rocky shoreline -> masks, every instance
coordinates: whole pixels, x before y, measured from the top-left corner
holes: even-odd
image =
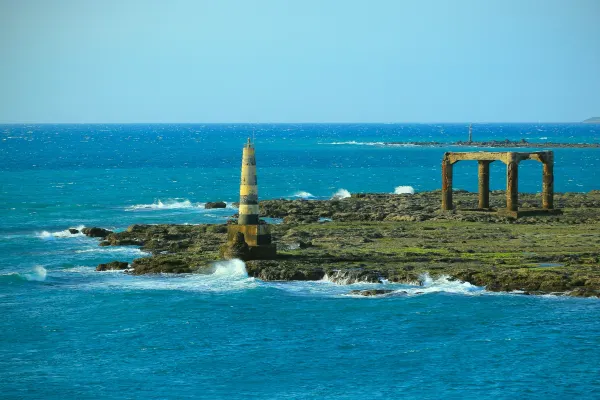
[[[441,147],[463,147],[502,148],[578,148],[600,148],[600,143],[573,143],[551,142],[528,142],[524,139],[517,141],[511,141],[507,139],[503,141],[474,141],[470,142],[466,141],[461,141],[448,143],[436,142],[382,142],[381,145],[393,147],[396,146],[418,146]]]
[[[455,202],[459,211],[440,212],[440,191],[432,191],[412,195],[358,194],[346,199],[330,200],[270,200],[260,202],[261,216],[284,219],[282,224],[272,226],[273,238],[278,248],[278,259],[246,261],[248,275],[265,280],[319,280],[324,278],[342,284],[358,282],[379,282],[383,279],[393,282],[420,284],[426,273],[433,278],[447,276],[495,291],[519,291],[524,294],[557,293],[583,297],[600,296],[600,190],[587,193],[560,193],[555,195],[555,207],[563,209],[560,215],[531,216],[515,219],[503,217],[494,212],[470,211],[477,205],[477,194],[460,191],[455,192]],[[133,260],[127,272],[136,275],[159,273],[211,273],[221,245],[226,241],[227,225],[164,225],[133,225],[123,232],[91,230],[100,240],[100,246],[136,245],[153,255]],[[541,205],[541,198],[537,193],[520,195],[520,207],[533,210]],[[502,207],[506,198],[503,191],[491,192],[490,201],[492,208]],[[115,262],[98,266],[98,270],[123,269],[123,263]],[[354,294],[367,296],[386,294],[377,291]]]

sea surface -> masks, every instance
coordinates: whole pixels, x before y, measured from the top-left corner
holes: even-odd
[[[135,247],[98,247],[97,240],[66,231],[69,227],[98,226],[119,231],[134,223],[222,223],[235,212],[230,203],[237,201],[242,147],[248,137],[255,137],[260,198],[323,199],[358,192],[407,193],[439,189],[442,154],[453,147],[382,146],[381,142],[467,140],[468,124],[241,124],[133,125],[0,125],[0,399],[176,399],[180,398],[283,399],[515,399],[600,399],[600,300],[493,293],[469,284],[425,277],[424,288],[390,283],[339,285],[329,282],[264,282],[248,277],[242,261],[215,262],[213,275],[155,276],[134,277],[120,272],[94,272],[96,265],[114,260],[131,261],[146,254]],[[543,150],[545,142],[600,142],[600,125],[568,124],[473,124],[474,140],[526,140]],[[600,189],[600,149],[555,149],[555,191],[583,192]],[[519,187],[522,192],[541,192],[541,164],[527,160],[519,166]],[[455,166],[455,189],[477,190],[477,164],[465,162]],[[398,291],[380,298],[359,298],[346,295],[351,289],[388,287]],[[505,166],[497,162],[491,165],[491,190],[505,188]],[[205,201],[228,201],[227,209],[204,210]]]

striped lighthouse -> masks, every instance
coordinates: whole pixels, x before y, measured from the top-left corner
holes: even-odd
[[[243,149],[242,160],[240,188],[239,214],[238,225],[259,225],[259,220],[258,191],[257,186],[255,149],[249,137],[246,145]]]
[[[270,226],[259,219],[259,209],[255,151],[254,145],[249,138],[242,151],[242,160],[240,186],[240,195],[238,223],[236,224],[228,225],[228,244],[223,247],[221,253],[224,257],[232,252],[227,252],[227,247],[238,246],[238,234],[242,233],[245,244],[249,247],[247,255],[243,255],[238,252],[236,257],[248,260],[255,259],[272,259],[276,257],[276,247],[271,241]]]

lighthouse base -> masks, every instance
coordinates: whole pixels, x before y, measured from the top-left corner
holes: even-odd
[[[276,245],[271,242],[270,226],[266,225],[228,225],[228,237],[227,244],[220,247],[220,254],[222,258],[239,258],[243,260],[275,259],[277,256],[276,249]]]

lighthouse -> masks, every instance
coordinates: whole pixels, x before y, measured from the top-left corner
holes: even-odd
[[[253,144],[249,138],[243,150],[242,157],[240,191],[239,212],[238,225],[259,225],[259,220],[258,191],[257,184],[255,149]]]
[[[255,150],[254,143],[249,138],[243,149],[241,170],[239,212],[237,224],[228,224],[228,244],[221,249],[221,255],[225,258],[241,258],[246,260],[259,259],[273,259],[276,255],[276,247],[271,241],[270,226],[259,219],[259,207]]]

